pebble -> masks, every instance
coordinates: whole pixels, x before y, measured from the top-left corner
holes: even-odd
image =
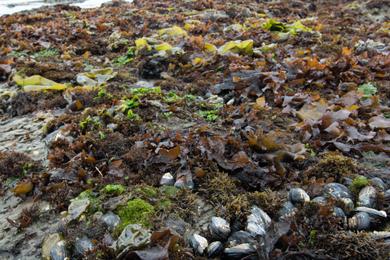
[[[165,186],[171,186],[175,184],[175,180],[171,173],[167,172],[169,173],[165,173],[162,177],[160,181],[160,185]]]
[[[294,205],[299,204],[304,204],[310,201],[310,197],[309,196],[303,189],[299,188],[294,188],[290,190],[288,195],[289,199]]]
[[[50,254],[51,250],[57,242],[61,241],[61,237],[59,233],[55,233],[47,236],[44,240],[42,244],[42,252],[41,250],[42,259],[46,260],[50,260]]]
[[[200,255],[203,255],[208,246],[208,242],[206,238],[197,234],[193,234],[190,238],[190,244],[196,253]]]
[[[251,213],[248,217],[246,230],[250,233],[255,236],[264,236],[266,233],[266,231],[271,224],[272,221],[268,214],[259,208],[255,206],[251,208]]]
[[[116,226],[120,223],[120,217],[118,216],[112,212],[108,212],[102,216],[101,219],[107,226],[110,230],[114,230]]]
[[[75,250],[76,254],[80,255],[81,256],[85,256],[85,254],[89,251],[93,250],[94,246],[92,242],[89,238],[84,236],[85,237],[79,238],[77,238],[75,242]]]
[[[382,179],[378,177],[373,177],[375,178],[370,179],[370,181],[372,185],[373,186],[380,190],[380,191],[384,191],[386,187],[386,185]]]
[[[357,205],[360,206],[366,207],[373,208],[376,206],[377,197],[377,193],[376,189],[372,186],[364,186],[366,187],[362,188],[360,192],[359,192]]]
[[[81,199],[73,200],[69,206],[68,209],[68,213],[67,220],[70,221],[74,220],[80,217],[80,215],[84,213],[88,207],[90,203],[89,199],[87,198],[83,199]]]
[[[319,205],[324,206],[327,204],[327,200],[326,198],[322,196],[320,196],[313,198],[312,201],[313,202]]]
[[[337,207],[334,207],[333,210],[333,215],[336,215],[334,216],[342,218],[346,217],[345,213],[344,212],[341,208]]]
[[[211,222],[209,228],[211,234],[214,238],[219,239],[225,240],[229,235],[231,231],[230,226],[230,225],[225,219],[218,217],[212,217]]]
[[[65,241],[61,240],[54,244],[50,251],[50,254],[51,260],[63,260],[68,259],[68,253],[67,255],[66,245]]]
[[[280,218],[285,218],[283,219],[289,218],[295,215],[297,211],[297,209],[290,201],[286,201],[282,206],[278,213]]]
[[[336,199],[346,198],[353,199],[353,195],[352,194],[347,187],[339,183],[328,183],[330,184],[325,185],[323,189],[323,194],[329,196],[330,196]]]

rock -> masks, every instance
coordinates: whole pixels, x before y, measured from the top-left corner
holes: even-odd
[[[376,189],[372,186],[366,186],[359,192],[357,205],[360,206],[366,207],[373,208],[376,206],[377,197],[377,193]]]
[[[235,232],[228,238],[228,242],[227,243],[229,247],[232,247],[241,244],[249,243],[252,244],[256,242],[255,239],[249,232],[240,230],[240,231]]]
[[[112,123],[111,123],[107,125],[107,128],[114,132],[118,127],[118,124]]]
[[[381,211],[367,207],[358,207],[354,209],[354,211],[359,212],[363,212],[367,213],[371,216],[374,217],[378,217],[387,218],[387,215],[385,211],[381,210]]]
[[[185,188],[192,189],[194,188],[194,184],[192,179],[192,175],[190,171],[184,171],[178,174],[177,175],[177,179],[174,185],[177,188]]]
[[[171,173],[167,172],[169,173],[165,173],[162,177],[160,181],[160,185],[162,185],[171,186],[175,184],[175,180]]]
[[[378,190],[383,191],[385,190],[386,186],[386,185],[382,179],[377,177],[373,177],[375,178],[370,179],[371,185],[378,189]]]
[[[85,236],[81,238],[77,238],[75,242],[75,252],[76,254],[81,256],[85,256],[87,252],[93,250],[94,246],[92,242],[88,237]]]
[[[348,220],[348,225],[350,229],[359,230],[365,230],[369,229],[371,221],[371,218],[369,214],[365,212],[358,212],[358,213]]]
[[[207,251],[207,256],[210,258],[212,258],[216,257],[221,254],[224,248],[221,242],[219,241],[214,241],[208,246]]]
[[[41,253],[42,257],[43,260],[50,260],[50,255],[51,249],[55,246],[57,242],[61,241],[61,237],[59,233],[55,233],[47,236],[44,240],[42,244],[42,249]]]
[[[320,196],[313,198],[312,201],[313,202],[319,205],[324,206],[327,204],[327,200],[326,198],[322,196]]]
[[[335,198],[333,199],[337,199],[346,198],[353,199],[353,195],[352,194],[347,187],[341,184],[337,183],[330,183],[326,185],[325,185],[323,189],[323,193],[325,196],[329,196]]]
[[[117,250],[121,250],[126,251],[144,246],[148,244],[149,244],[150,240],[151,234],[140,225],[138,224],[128,224],[124,229],[115,244]]]
[[[227,238],[231,232],[230,225],[225,219],[218,217],[214,217],[211,219],[211,223],[209,227],[210,232],[213,237],[217,239],[221,239],[223,240]]]
[[[333,210],[333,215],[336,215],[334,216],[342,218],[346,217],[345,213],[344,212],[341,208],[337,207],[334,207]]]
[[[208,247],[208,243],[207,239],[197,234],[193,234],[190,238],[190,242],[189,240],[191,246],[197,254],[202,255],[204,255],[203,254],[207,248]]]
[[[227,258],[232,259],[240,259],[256,252],[256,248],[252,245],[248,243],[243,243],[245,244],[239,244],[239,245],[228,248],[225,248],[224,253]]]
[[[110,230],[114,230],[115,227],[120,223],[120,219],[117,215],[110,211],[111,212],[108,212],[101,217],[101,219],[107,226]]]
[[[272,221],[268,214],[259,208],[255,206],[251,208],[251,213],[248,217],[246,230],[250,233],[255,236],[259,235],[260,236],[264,236],[266,233],[266,231],[271,224]]]
[[[66,244],[65,241],[61,240],[54,244],[50,251],[50,259],[53,260],[62,260],[69,259],[68,256],[66,248]]]
[[[68,208],[68,213],[67,220],[70,221],[74,220],[78,218],[83,214],[90,204],[90,202],[88,198],[84,198],[86,199],[80,199],[72,200],[72,201]]]
[[[299,204],[304,204],[310,201],[310,197],[309,196],[303,189],[299,188],[294,188],[290,190],[288,195],[289,199],[294,205]]]
[[[289,218],[293,216],[294,216],[298,209],[289,201],[285,201],[287,202],[283,203],[282,207],[279,211],[278,216],[279,214],[279,217],[284,219]]]

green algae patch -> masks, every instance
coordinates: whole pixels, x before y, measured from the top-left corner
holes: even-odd
[[[155,212],[155,208],[150,204],[144,200],[137,198],[132,200],[128,201],[127,205],[123,207],[118,210],[118,214],[121,220],[121,224],[119,226],[119,231],[129,224],[140,224],[146,227],[150,227],[151,225],[150,221]]]
[[[126,188],[123,185],[119,184],[108,184],[101,190],[106,193],[111,194],[119,195],[125,192]]]
[[[357,176],[359,177],[354,178],[350,187],[350,189],[353,193],[357,194],[361,189],[370,184],[370,182],[366,177],[362,176]]]
[[[92,190],[88,189],[80,193],[75,199],[75,200],[88,199],[90,203],[89,205],[88,212],[90,214],[100,210],[101,208],[101,203],[100,199],[96,197],[96,196]]]

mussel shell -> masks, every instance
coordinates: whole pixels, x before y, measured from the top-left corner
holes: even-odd
[[[218,217],[212,217],[209,227],[210,232],[213,237],[219,239],[226,239],[229,235],[231,231],[230,226],[230,225],[225,219]]]
[[[334,197],[332,198],[337,199],[346,198],[353,199],[353,196],[349,189],[345,186],[339,183],[328,183],[330,184],[326,184],[323,189],[323,194],[327,196]]]
[[[290,201],[286,201],[282,206],[278,213],[279,217],[285,219],[287,219],[293,217],[297,211],[297,209]]]
[[[224,253],[225,256],[230,259],[240,259],[256,252],[256,248],[252,245],[248,243],[244,243],[246,244],[240,244],[236,246],[228,248],[225,248]]]
[[[76,254],[83,256],[84,255],[89,251],[93,250],[94,246],[92,242],[89,238],[85,237],[81,237],[83,238],[77,238],[74,245],[75,246],[75,250]]]
[[[294,205],[297,204],[302,204],[306,203],[310,201],[310,197],[309,196],[303,189],[299,188],[294,188],[290,190],[288,195],[289,199]]]
[[[378,177],[375,177],[371,179],[370,180],[371,185],[378,189],[378,190],[383,191],[385,190],[386,186],[386,185],[382,179]]]
[[[228,242],[227,243],[229,247],[232,247],[237,245],[242,244],[248,243],[251,244],[256,242],[253,236],[253,235],[246,231],[241,230],[230,234],[232,235],[228,238]]]
[[[259,208],[255,206],[251,208],[251,213],[248,217],[246,230],[250,233],[255,236],[259,235],[260,236],[264,236],[272,221],[268,214]]]
[[[190,238],[190,242],[189,240],[191,246],[197,254],[202,255],[204,253],[208,246],[208,242],[206,238],[197,234],[193,234]]]
[[[366,230],[370,228],[371,220],[371,218],[369,214],[365,212],[359,212],[356,214],[348,220],[348,225],[351,229],[358,230]]]
[[[68,256],[67,250],[66,249],[66,245],[65,241],[61,240],[62,241],[58,241],[51,249],[50,252],[50,256],[52,260],[63,260],[67,258]]]
[[[209,258],[212,258],[217,256],[221,254],[224,248],[222,243],[219,241],[214,241],[208,246],[207,250],[207,254]]]

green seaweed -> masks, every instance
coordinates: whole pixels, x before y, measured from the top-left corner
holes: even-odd
[[[121,220],[121,222],[118,228],[120,231],[129,224],[140,224],[146,227],[151,227],[151,218],[155,212],[155,208],[150,204],[144,200],[137,198],[132,200],[128,201],[127,205],[119,209],[117,213]]]

